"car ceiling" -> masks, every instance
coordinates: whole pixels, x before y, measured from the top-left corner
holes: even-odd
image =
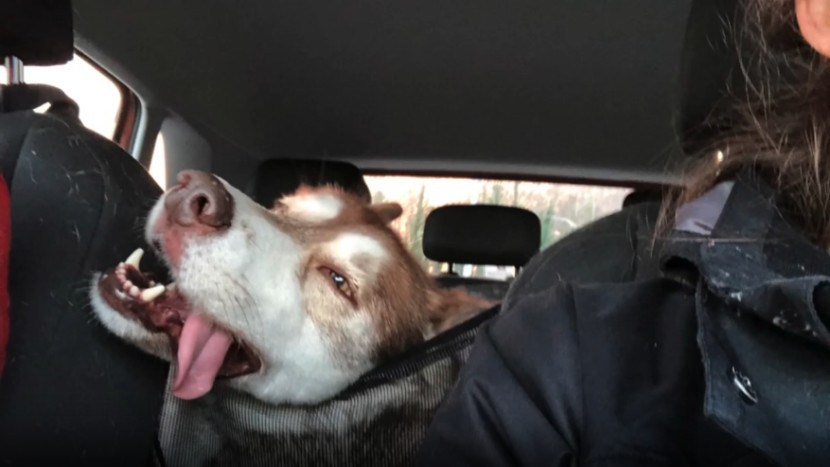
[[[221,138],[252,157],[331,157],[355,160],[365,167],[511,173],[517,175],[562,175],[652,181],[660,178],[670,159],[679,154],[674,123],[675,83],[690,1],[644,0],[606,1],[566,0],[356,0],[249,1],[189,0],[145,1],[75,0],[75,34],[118,67],[129,84],[152,91],[153,99],[187,120],[210,138]]]

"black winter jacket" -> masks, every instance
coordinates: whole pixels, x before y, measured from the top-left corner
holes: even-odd
[[[830,334],[827,327],[830,315],[830,255],[812,245],[784,220],[772,190],[747,172],[732,183],[724,183],[699,200],[681,209],[672,236],[649,253],[650,242],[632,238],[629,264],[648,258],[630,281],[575,285],[549,278],[547,287],[541,287],[537,270],[532,288],[518,286],[511,294],[502,315],[481,332],[459,382],[436,415],[418,458],[422,466],[768,466],[830,466]]]

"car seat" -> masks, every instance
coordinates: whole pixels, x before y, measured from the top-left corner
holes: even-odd
[[[9,260],[10,332],[4,371],[0,384],[0,465],[148,465],[153,455],[167,365],[126,345],[106,331],[92,318],[88,296],[93,271],[108,269],[142,244],[141,221],[160,190],[141,165],[114,143],[78,125],[77,106],[56,88],[13,83],[0,89],[0,168],[10,191],[12,237]],[[28,0],[24,2],[4,2],[0,8],[0,56],[8,57],[13,79],[21,62],[42,65],[60,64],[72,58],[72,10],[68,0]],[[51,110],[42,115],[30,110],[41,102],[52,102]],[[150,257],[145,268],[159,270]]]

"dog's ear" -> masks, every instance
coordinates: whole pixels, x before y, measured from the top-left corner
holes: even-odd
[[[430,312],[430,329],[425,333],[429,338],[437,335],[497,305],[497,302],[486,300],[469,294],[460,288],[452,289],[436,289],[428,292],[428,304]]]
[[[400,217],[403,211],[401,205],[395,202],[388,202],[384,203],[377,203],[369,206],[382,220],[385,223],[389,223]]]
[[[280,212],[285,210],[286,206],[285,201],[286,199],[307,194],[309,194],[313,189],[311,186],[304,183],[300,183],[294,191],[280,194],[279,196],[275,198],[272,204],[271,211],[276,212]]]
[[[275,199],[270,210],[275,213],[279,213],[285,210],[285,205],[282,200],[285,198],[281,196],[281,197]]]

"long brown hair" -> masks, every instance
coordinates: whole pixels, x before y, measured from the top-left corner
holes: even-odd
[[[683,187],[672,194],[664,206],[661,226],[670,226],[677,206],[697,198],[719,182],[732,177],[743,168],[752,167],[777,190],[790,221],[803,230],[805,235],[823,247],[830,246],[830,87],[830,62],[816,52],[803,40],[796,22],[794,0],[744,0],[739,17],[732,24],[729,36],[739,49],[739,61],[746,85],[739,89],[731,89],[734,106],[714,118],[728,123],[728,129],[711,141],[686,175]]]

